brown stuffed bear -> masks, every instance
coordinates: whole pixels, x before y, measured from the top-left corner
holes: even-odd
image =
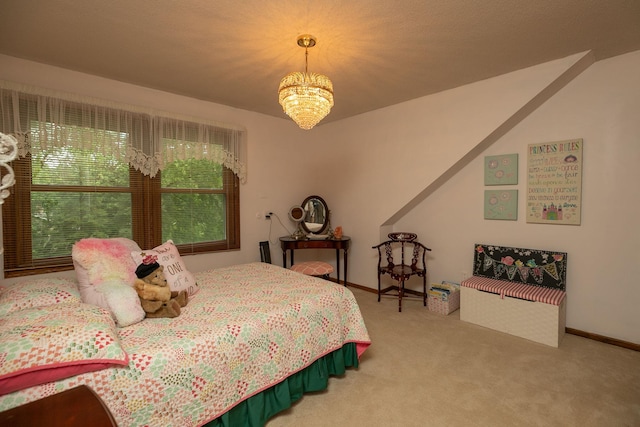
[[[176,292],[172,292],[169,287],[163,272],[163,267],[154,259],[146,259],[136,268],[136,279],[134,285],[139,297],[141,305],[148,318],[171,318],[179,316],[181,311],[181,307],[187,306],[188,300],[188,295],[186,291]]]

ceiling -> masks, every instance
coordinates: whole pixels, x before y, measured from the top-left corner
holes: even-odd
[[[290,71],[304,71],[304,50],[296,45],[297,36],[306,33],[314,35],[319,43],[309,51],[309,70],[329,76],[334,83],[335,107],[323,123],[337,120],[592,49],[597,60],[640,49],[640,0],[331,0],[309,1],[271,0],[0,0],[3,19],[0,28],[0,53],[169,92],[279,117],[286,118],[277,100],[279,80]]]

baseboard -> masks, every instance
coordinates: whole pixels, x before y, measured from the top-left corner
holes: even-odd
[[[636,351],[640,351],[640,344],[638,344],[604,336],[571,328],[565,328],[566,333],[574,335],[579,336],[609,344],[625,348]]]
[[[375,289],[368,287],[356,284],[349,282],[347,282],[347,286],[355,288],[372,293],[377,294],[377,289]]]
[[[590,339],[608,344],[617,346],[636,351],[640,351],[640,344],[638,344],[604,336],[567,327],[565,330],[566,333]],[[372,293],[377,294],[377,289],[367,287],[349,282],[348,281],[346,286],[355,288]]]

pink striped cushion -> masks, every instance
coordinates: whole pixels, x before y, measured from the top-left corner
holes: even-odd
[[[521,283],[499,280],[476,276],[472,276],[461,283],[461,286],[467,287],[498,294],[503,298],[507,296],[555,305],[560,305],[565,297],[566,293],[562,290],[530,285]]]
[[[334,271],[333,267],[329,264],[325,262],[317,261],[310,261],[294,264],[290,269],[297,272],[307,275],[318,276],[326,275],[331,273]]]

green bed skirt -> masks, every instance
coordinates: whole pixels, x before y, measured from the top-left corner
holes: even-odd
[[[358,357],[355,343],[347,343],[340,349],[328,354],[301,371],[290,376],[283,381],[243,401],[224,414],[204,425],[210,427],[261,427],[265,425],[269,418],[280,412],[289,408],[295,402],[300,399],[305,392],[315,392],[327,389],[329,376],[341,375],[345,373],[347,367],[358,367]]]

